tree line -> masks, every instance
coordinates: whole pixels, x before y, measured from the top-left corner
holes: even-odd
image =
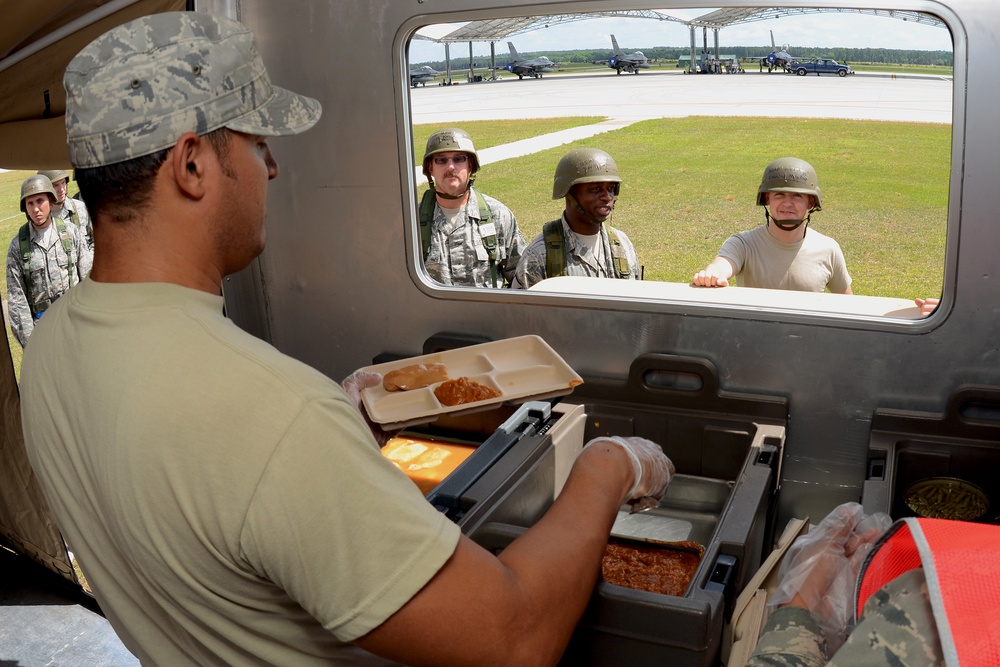
[[[884,64],[938,66],[953,67],[953,52],[878,48],[807,47],[790,46],[787,50],[797,59],[832,58],[842,63],[858,62]],[[523,59],[533,59],[544,55],[557,64],[582,64],[606,61],[614,55],[611,49],[581,49],[575,50],[519,53]],[[676,60],[683,55],[690,56],[690,47],[650,47],[640,49],[646,57],[653,61]],[[774,49],[767,47],[730,46],[720,47],[719,54],[734,55],[740,58],[768,56]],[[451,69],[469,69],[469,58],[452,58]],[[509,54],[496,54],[496,67],[505,68],[511,61]],[[488,56],[480,56],[472,59],[476,68],[489,67]],[[445,60],[417,64],[428,65],[440,70],[445,68]],[[624,52],[629,53],[637,49],[622,46]],[[696,50],[701,51],[700,45]]]

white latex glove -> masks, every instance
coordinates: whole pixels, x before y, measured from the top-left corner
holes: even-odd
[[[382,382],[383,378],[381,374],[369,371],[356,371],[343,380],[341,386],[351,399],[364,418],[372,433],[379,448],[387,442],[391,434],[383,430],[381,426],[371,421],[363,406],[362,391],[366,388],[379,386]]]
[[[797,538],[786,554],[779,570],[778,586],[768,605],[774,607],[788,605],[802,606],[811,612],[827,639],[827,655],[833,655],[846,639],[853,625],[853,596],[858,573],[865,556],[873,544],[892,523],[889,515],[879,512],[866,516],[860,503],[849,502],[838,506],[807,534]]]
[[[652,507],[658,505],[666,491],[667,486],[676,472],[676,468],[658,444],[640,437],[602,436],[591,440],[585,447],[613,443],[626,451],[632,463],[634,472],[634,484],[625,497],[633,512],[645,507]]]

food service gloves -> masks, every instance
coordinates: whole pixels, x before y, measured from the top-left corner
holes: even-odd
[[[837,507],[807,534],[797,538],[786,554],[779,569],[777,589],[767,605],[772,608],[789,604],[805,607],[811,612],[827,640],[827,654],[832,655],[840,648],[853,626],[853,597],[858,574],[865,557],[873,544],[893,522],[888,514],[877,512],[866,516],[860,503],[848,502]]]
[[[362,399],[362,392],[365,388],[376,387],[382,383],[383,378],[381,374],[375,372],[358,370],[353,373],[343,380],[341,386],[351,399],[364,418],[372,433],[379,448],[387,442],[392,435],[385,431],[377,424],[370,420],[363,406]]]
[[[676,468],[658,444],[641,437],[602,436],[593,439],[587,443],[586,447],[601,443],[614,443],[625,450],[632,462],[635,480],[626,497],[632,512],[657,506],[665,493],[667,486],[676,472]]]

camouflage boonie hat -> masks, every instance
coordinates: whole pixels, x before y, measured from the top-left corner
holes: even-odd
[[[67,97],[66,120],[67,140],[71,163],[77,168],[98,167],[136,158],[172,147],[181,134],[189,130],[202,135],[223,127],[244,133],[268,136],[296,134],[311,128],[321,116],[320,102],[271,85],[252,33],[239,22],[198,12],[167,12],[141,18],[112,29],[86,46],[68,65],[63,79]]]

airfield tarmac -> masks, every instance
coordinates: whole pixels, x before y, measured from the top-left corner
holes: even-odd
[[[742,74],[685,74],[679,71],[649,69],[637,75],[596,72],[584,74],[551,74],[537,80],[509,78],[497,81],[466,83],[465,72],[453,72],[454,86],[431,85],[411,89],[412,123],[446,126],[466,121],[524,119],[575,116],[605,116],[608,121],[566,130],[480,151],[481,162],[486,163],[539,151],[647,119],[693,116],[800,118],[830,118],[951,124],[952,118],[953,78],[930,75],[904,75],[861,73],[848,76],[805,76],[749,70]]]

